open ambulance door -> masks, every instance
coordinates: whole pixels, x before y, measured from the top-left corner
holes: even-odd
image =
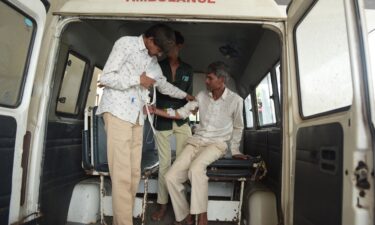
[[[24,194],[22,194],[25,189],[26,178],[28,163],[28,152],[30,144],[30,139],[33,134],[27,131],[27,124],[28,112],[38,58],[44,27],[46,16],[46,10],[41,2],[37,0],[8,0],[6,1],[0,1],[0,30],[1,34],[0,39],[0,178],[0,224],[11,224],[22,221],[20,210],[25,198]]]
[[[304,225],[342,225],[373,224],[373,130],[371,122],[371,106],[374,102],[374,98],[368,87],[372,82],[368,82],[370,71],[367,61],[366,42],[367,35],[364,35],[363,6],[362,1],[340,0],[294,0],[288,8],[287,31],[287,57],[289,64],[285,66],[288,74],[287,80],[286,97],[283,105],[285,130],[283,138],[285,149],[282,161],[287,162],[283,168],[283,193],[282,206],[285,212],[285,224]]]

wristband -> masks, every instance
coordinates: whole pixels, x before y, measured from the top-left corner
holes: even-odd
[[[167,108],[167,114],[170,116],[175,117],[176,115],[176,114],[175,110],[171,108]]]

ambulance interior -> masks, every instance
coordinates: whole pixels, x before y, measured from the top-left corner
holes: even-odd
[[[280,213],[281,181],[281,130],[280,91],[281,84],[280,63],[282,52],[281,37],[276,28],[259,24],[223,22],[185,22],[166,22],[172,28],[181,32],[185,39],[185,44],[180,54],[181,59],[193,66],[194,73],[193,94],[205,89],[204,79],[207,66],[212,62],[218,60],[223,61],[230,67],[231,79],[226,86],[237,93],[244,99],[244,130],[241,148],[244,153],[254,157],[261,156],[267,166],[267,174],[256,186],[262,186],[263,190],[271,191],[274,197],[270,208],[276,220]],[[79,22],[74,22],[67,25],[60,38],[59,51],[53,77],[53,92],[51,96],[44,154],[43,174],[41,188],[41,210],[44,216],[43,221],[49,224],[58,224],[67,221],[70,201],[74,187],[81,181],[89,177],[82,166],[82,149],[84,144],[82,140],[82,131],[84,127],[84,114],[85,108],[97,105],[100,99],[100,90],[97,86],[97,81],[103,68],[114,43],[120,37],[126,35],[138,36],[150,26],[157,22],[149,21],[83,19]],[[145,122],[144,135],[143,158],[147,152],[151,152],[157,161],[157,152],[149,124]],[[249,200],[252,187],[251,182],[246,182],[243,198],[244,203],[242,208],[244,220],[250,221],[248,210],[250,206]],[[231,191],[238,195],[239,189],[237,182],[232,181]],[[199,115],[191,117],[191,126],[199,122]],[[150,193],[149,199],[156,201],[155,194]]]
[[[344,167],[344,132],[342,124],[326,119],[327,114],[318,114],[323,122],[314,123],[315,117],[303,118],[303,113],[295,112],[296,104],[300,107],[301,91],[299,84],[298,58],[295,67],[292,61],[306,52],[286,48],[287,37],[296,46],[300,37],[300,47],[319,53],[326,50],[330,53],[320,59],[305,57],[305,62],[314,62],[304,66],[307,71],[315,69],[313,65],[328,61],[324,68],[333,67],[331,63],[341,56],[335,47],[325,49],[321,42],[334,43],[345,47],[347,30],[336,30],[336,25],[345,25],[345,17],[332,17],[331,4],[343,5],[342,1],[312,1],[312,13],[296,15],[296,29],[292,38],[275,26],[286,24],[279,19],[259,19],[254,18],[220,19],[211,17],[175,16],[135,17],[142,14],[132,14],[128,17],[120,17],[111,11],[106,14],[72,13],[68,10],[51,16],[57,9],[51,9],[48,15],[38,66],[32,88],[27,89],[31,98],[27,121],[27,129],[37,149],[31,152],[35,159],[25,151],[22,157],[22,187],[20,200],[14,198],[18,194],[13,192],[21,183],[14,175],[21,170],[13,159],[20,159],[21,147],[16,148],[17,121],[6,113],[0,116],[0,148],[2,155],[0,159],[2,182],[0,186],[0,223],[7,223],[9,219],[27,221],[37,218],[37,224],[99,224],[103,216],[107,224],[111,224],[110,180],[105,165],[102,169],[96,162],[106,162],[105,145],[93,138],[94,124],[93,110],[100,100],[101,89],[97,87],[97,81],[116,40],[125,35],[138,36],[153,24],[162,22],[181,32],[185,38],[185,45],[180,54],[182,59],[193,67],[194,72],[193,95],[205,89],[204,81],[207,64],[218,60],[223,61],[230,67],[231,79],[226,86],[244,98],[244,130],[240,151],[255,158],[259,156],[264,164],[254,163],[257,167],[248,171],[254,176],[246,177],[245,181],[240,179],[217,180],[210,178],[209,207],[209,224],[283,224],[283,215],[288,223],[293,219],[293,224],[342,224],[341,219],[353,215],[348,212],[348,201],[352,197],[344,194],[344,185],[351,186],[342,180],[350,173]],[[5,35],[0,38],[0,102],[7,112],[17,108],[21,102],[29,63],[30,49],[35,37],[36,24],[6,1],[0,1],[1,20],[0,28]],[[145,216],[145,224],[171,224],[174,219],[171,205],[165,221],[155,222],[150,220],[151,212],[155,209],[157,172],[153,171],[142,180],[137,198],[138,202],[135,224],[142,224],[141,217]],[[146,120],[144,128],[142,159],[157,161],[157,152],[150,126]],[[368,10],[367,19],[371,54],[373,54],[375,21],[374,2],[368,0],[364,2]],[[290,126],[294,117],[308,125],[294,132],[282,126]],[[315,41],[316,23],[324,26],[325,32]],[[344,108],[339,107],[329,113],[337,115],[350,109],[351,100]],[[148,186],[147,209],[142,214],[142,198],[146,196],[145,186]],[[71,21],[63,27],[60,35],[56,21]],[[310,90],[329,90],[307,82],[304,87],[311,86]],[[192,127],[199,122],[199,113],[190,120]],[[240,161],[226,167],[237,170]],[[325,75],[318,64],[316,75]],[[344,71],[351,65],[343,63],[340,69]],[[48,96],[49,100],[45,119],[45,100]],[[14,218],[18,213],[27,215],[23,218]],[[32,196],[24,195],[39,191],[39,195]],[[46,126],[36,126],[46,119]],[[296,31],[302,23],[299,38]],[[287,177],[282,178],[282,168]],[[57,54],[55,54],[55,40],[57,44]],[[281,206],[288,207],[284,213]],[[296,11],[292,4],[289,10]],[[43,151],[41,166],[39,159]],[[299,90],[295,93],[293,84]],[[98,13],[105,8],[97,8]]]

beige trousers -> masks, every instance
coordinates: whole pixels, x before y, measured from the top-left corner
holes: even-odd
[[[168,193],[167,188],[165,182],[165,175],[170,167],[171,163],[171,154],[170,139],[169,139],[172,134],[175,134],[176,140],[176,157],[178,157],[182,151],[186,143],[187,138],[191,136],[191,131],[190,126],[186,123],[180,126],[173,122],[172,130],[161,131],[157,131],[155,136],[158,150],[159,162],[158,186],[158,192],[157,203],[162,204],[168,204]]]
[[[198,214],[207,212],[208,198],[208,178],[206,174],[206,169],[208,165],[225,155],[227,146],[226,143],[217,142],[215,143],[209,144],[199,141],[199,139],[193,137],[187,140],[187,144],[182,152],[165,175],[166,183],[171,199],[176,219],[176,221],[181,221],[189,214]],[[189,211],[189,206],[185,196],[184,184],[189,178],[191,185],[191,206]]]
[[[143,133],[143,127],[137,123],[136,125],[118,118],[109,113],[104,113],[103,117],[105,122],[105,128],[107,135],[107,153],[110,175],[112,183],[112,196],[113,218],[113,225],[133,225],[133,208],[135,197],[137,192],[141,174],[140,170],[142,149]]]

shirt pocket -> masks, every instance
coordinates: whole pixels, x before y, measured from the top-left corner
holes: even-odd
[[[184,83],[185,83],[189,82],[190,78],[190,76],[188,75],[184,75],[181,77],[181,81]]]
[[[182,75],[179,80],[176,81],[174,85],[181,89],[182,90],[187,91],[189,85],[190,77],[187,75]]]

